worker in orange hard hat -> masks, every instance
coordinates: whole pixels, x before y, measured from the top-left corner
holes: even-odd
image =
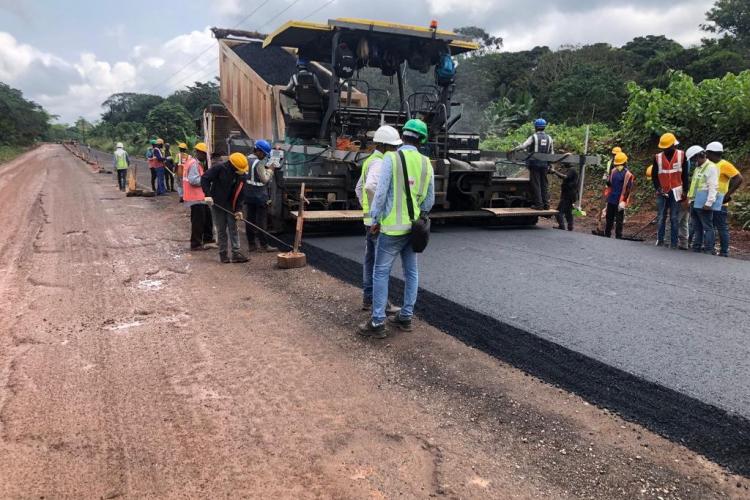
[[[243,176],[248,173],[249,166],[247,157],[243,153],[235,152],[230,155],[228,160],[214,165],[201,176],[201,185],[205,195],[204,202],[212,208],[213,218],[218,234],[219,256],[222,263],[232,262],[237,263],[247,262],[248,258],[240,252],[240,242],[236,222],[242,218],[242,204]],[[231,261],[228,254],[229,244],[231,244]]]
[[[669,213],[670,225],[670,248],[678,248],[687,249],[687,241],[680,241],[681,211],[687,212],[687,192],[689,188],[688,170],[684,151],[677,149],[679,142],[673,133],[666,133],[661,136],[658,147],[661,151],[654,158],[652,176],[652,181],[657,197],[658,219],[657,246],[665,246],[665,241],[667,213]]]

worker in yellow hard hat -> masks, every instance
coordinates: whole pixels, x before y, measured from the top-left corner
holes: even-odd
[[[607,184],[611,173],[614,167],[613,163],[616,155],[623,152],[621,147],[616,146],[611,149],[611,156],[606,166],[602,176],[602,180],[604,184],[602,195],[603,195],[603,207],[599,214],[596,230],[592,230],[592,233],[601,236],[605,235],[604,234],[602,227],[605,223],[606,219],[607,198],[609,194],[610,189]]]
[[[204,202],[212,208],[213,220],[218,233],[219,256],[222,263],[232,262],[237,263],[247,262],[248,258],[240,252],[240,242],[237,227],[237,220],[242,218],[242,191],[244,183],[244,177],[248,170],[248,160],[244,154],[236,152],[230,155],[228,160],[214,165],[204,173],[201,179],[201,185],[205,195]],[[228,244],[231,244],[231,261],[228,253]]]
[[[182,142],[178,144],[179,152],[175,162],[175,171],[176,189],[178,193],[180,203],[184,202],[183,196],[184,194],[183,186],[184,164],[190,156],[188,152],[188,147],[186,143]]]
[[[627,167],[628,157],[624,152],[615,153],[615,157],[613,162],[614,166],[608,180],[609,193],[607,199],[606,225],[605,232],[605,237],[611,237],[612,228],[615,226],[615,235],[617,239],[621,239],[623,230],[624,220],[624,213],[629,203],[634,183],[635,178]]]
[[[667,213],[669,213],[670,225],[670,248],[675,248],[687,249],[687,236],[686,231],[680,231],[681,227],[686,229],[688,220],[687,193],[689,186],[688,171],[684,151],[677,149],[679,142],[673,133],[667,132],[660,137],[659,146],[660,152],[654,156],[652,175],[652,183],[656,192],[658,213],[657,246],[664,246],[665,242]]]
[[[183,172],[182,191],[185,205],[190,208],[191,228],[190,251],[204,250],[217,247],[213,232],[213,220],[210,207],[206,203],[201,181],[207,162],[208,149],[204,143],[198,143],[195,147],[194,156],[187,155],[182,164]],[[185,146],[185,150],[187,145],[183,143],[179,147]]]

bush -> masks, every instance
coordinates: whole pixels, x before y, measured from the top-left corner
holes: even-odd
[[[750,193],[733,194],[734,202],[731,212],[736,223],[745,230],[750,230]]]
[[[553,139],[555,152],[568,152],[582,155],[584,149],[586,126],[572,126],[552,124],[547,127],[547,131]],[[510,150],[527,139],[534,131],[533,125],[529,123],[512,131],[503,137],[489,136],[481,143],[481,149],[502,152]],[[608,155],[615,142],[615,132],[606,125],[596,123],[590,125],[589,144],[588,150],[589,154],[599,154]]]

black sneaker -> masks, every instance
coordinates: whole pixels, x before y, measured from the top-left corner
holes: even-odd
[[[388,322],[397,327],[403,331],[412,331],[412,322],[411,318],[406,319],[401,317],[400,314],[398,314],[388,318]]]
[[[368,322],[358,325],[358,334],[365,337],[369,337],[377,339],[383,339],[387,337],[385,323],[375,325],[371,320],[366,321]]]
[[[221,264],[222,263],[229,263],[231,262],[227,254],[225,253],[220,253],[219,255]]]
[[[231,261],[234,263],[243,263],[248,262],[249,259],[243,254],[239,252],[233,252]]]

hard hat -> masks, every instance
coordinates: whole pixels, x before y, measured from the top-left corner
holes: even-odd
[[[621,165],[626,164],[628,160],[628,156],[624,153],[620,152],[615,155],[613,163],[615,165]]]
[[[724,149],[722,143],[715,141],[708,144],[705,149],[708,152],[723,153]]]
[[[208,154],[208,149],[207,145],[203,142],[200,142],[196,144],[194,148],[197,152],[198,151]]]
[[[121,149],[124,148],[123,144],[122,142],[118,142],[116,145],[116,149],[117,148]]]
[[[616,146],[612,148],[611,153],[612,154],[614,155],[618,153],[621,153],[622,151],[621,147],[617,146]]]
[[[187,150],[188,148],[187,144],[183,142],[178,144],[178,148],[182,150]]]
[[[152,139],[148,142],[152,145],[156,145],[157,142],[156,139]]]
[[[694,145],[687,149],[686,154],[686,158],[687,160],[691,160],[695,155],[703,153],[705,151],[703,147],[698,145]]]
[[[426,124],[422,120],[416,119],[411,119],[407,121],[403,128],[403,132],[404,136],[417,137],[422,143],[426,142],[428,134],[428,129]]]
[[[244,174],[248,172],[249,166],[247,158],[244,154],[238,152],[234,152],[229,157],[229,161],[235,169],[239,174]]]
[[[396,146],[400,146],[403,143],[399,135],[397,130],[392,126],[384,125],[377,129],[374,135],[373,142],[380,144],[384,144]]]
[[[672,133],[664,133],[660,138],[659,146],[658,144],[659,149],[666,149],[679,144],[674,134]]]
[[[546,120],[542,118],[539,118],[534,121],[534,127],[537,128],[546,128],[547,124]]]
[[[268,156],[271,152],[271,145],[265,140],[256,140],[255,143],[254,148],[258,150],[263,151]]]
[[[645,174],[648,179],[652,179],[653,165],[649,165],[646,170]]]
[[[161,145],[165,144],[164,143],[164,140],[160,138],[156,140],[156,144]]]

